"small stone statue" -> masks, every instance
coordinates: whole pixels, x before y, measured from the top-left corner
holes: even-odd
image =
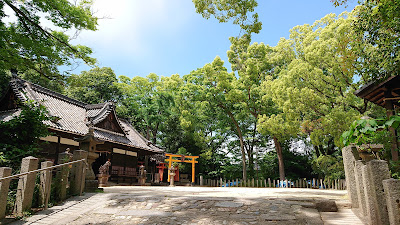
[[[108,175],[109,173],[109,167],[111,166],[111,162],[109,161],[112,159],[108,159],[106,163],[99,168],[99,174],[103,174]]]
[[[144,164],[143,166],[142,164],[139,168],[139,184],[141,185],[145,185],[146,179],[146,172]]]

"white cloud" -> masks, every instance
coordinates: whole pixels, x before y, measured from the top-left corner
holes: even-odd
[[[106,17],[106,19],[100,19],[99,22],[98,30],[94,32],[88,31],[83,31],[76,41],[89,46],[98,51],[102,51],[122,55],[129,55],[135,58],[152,55],[156,50],[151,42],[152,37],[161,33],[163,34],[163,38],[171,38],[178,34],[182,31],[182,27],[190,21],[190,11],[194,10],[193,5],[190,1],[174,0],[120,0],[116,1],[104,0],[96,0],[93,7],[97,17]]]

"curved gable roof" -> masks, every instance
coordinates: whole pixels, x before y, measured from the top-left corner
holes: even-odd
[[[87,104],[40,86],[18,78],[13,78],[10,83],[10,87],[14,93],[21,101],[32,100],[38,102],[47,108],[50,116],[58,117],[60,119],[56,121],[46,121],[44,122],[52,128],[80,135],[84,135],[88,133],[90,124],[96,125],[105,120],[111,113],[114,116],[119,127],[124,132],[121,133],[97,127],[95,127],[94,133],[96,137],[102,140],[125,145],[157,153],[163,153],[162,149],[152,144],[137,132],[134,127],[125,120],[122,120],[118,118],[115,112],[115,106],[113,102],[107,102],[99,104]],[[9,116],[10,112],[5,112],[4,117]]]

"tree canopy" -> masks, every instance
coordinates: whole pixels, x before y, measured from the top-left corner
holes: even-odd
[[[71,38],[65,32],[78,32],[85,29],[92,30],[96,30],[97,20],[93,15],[90,9],[91,5],[91,1],[84,0],[72,2],[67,0],[61,0],[57,1],[49,0],[28,0],[24,1],[12,0],[4,0],[0,2],[0,29],[1,33],[0,44],[0,68],[4,70],[14,69],[22,72],[31,69],[36,71],[43,76],[53,79],[60,77],[58,67],[62,65],[69,66],[73,65],[76,60],[82,60],[88,64],[93,65],[96,60],[88,56],[93,52],[90,48],[80,45],[71,45]]]

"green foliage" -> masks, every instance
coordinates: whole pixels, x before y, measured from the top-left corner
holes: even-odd
[[[102,103],[108,101],[116,101],[120,94],[118,89],[115,84],[117,81],[116,75],[112,69],[108,67],[101,68],[97,67],[87,71],[82,71],[80,75],[74,75],[70,76],[67,80],[68,85],[66,91],[65,89],[67,95],[75,99],[91,104]]]
[[[43,76],[43,75],[32,69],[27,69],[24,73],[20,73],[19,76],[23,79],[39,85],[59,93],[63,93],[65,86],[65,79],[62,77],[53,78],[49,77],[49,78]]]
[[[11,78],[11,74],[5,70],[1,69],[0,70],[0,96],[2,96],[6,90],[9,84],[10,78]]]
[[[366,144],[379,144],[381,130],[382,132],[385,127],[385,119],[377,119],[365,118],[361,118],[361,119],[354,121],[350,127],[348,131],[343,132],[342,137],[341,135],[341,140],[344,146],[347,146],[351,144],[359,145]]]
[[[42,121],[48,120],[47,111],[44,106],[37,103],[27,102],[21,105],[22,110],[21,110],[20,114],[8,121],[0,121],[0,151],[3,157],[6,161],[1,162],[0,166],[7,166],[13,168],[14,171],[18,169],[22,158],[29,156],[36,156],[39,150],[38,141],[38,137],[44,137],[49,135],[47,127]]]
[[[85,46],[71,44],[69,36],[59,30],[69,31],[92,30],[96,30],[97,22],[97,18],[93,16],[90,9],[92,1],[84,0],[73,3],[67,0],[61,0],[57,1],[49,0],[28,0],[24,1],[10,0],[5,0],[0,2],[0,29],[2,33],[0,44],[2,51],[0,51],[0,68],[6,70],[15,69],[19,71],[24,71],[32,69],[46,77],[53,78],[60,77],[58,67],[62,65],[70,66],[75,64],[75,60],[79,59],[90,65],[94,64],[96,60],[88,56],[92,53],[91,49]],[[16,20],[7,21],[8,16],[12,18],[15,16]],[[45,24],[49,24],[46,28]]]
[[[303,178],[312,178],[311,170],[312,172],[311,166],[311,162],[308,155],[290,151],[287,148],[287,144],[284,144],[283,157],[285,161],[286,178],[293,180]],[[264,180],[265,179],[269,178],[274,179],[279,179],[280,177],[278,166],[278,159],[276,151],[270,151],[265,153],[259,163],[261,169],[260,172]]]
[[[314,157],[312,161],[312,169],[314,174],[318,175],[318,177],[326,179],[334,180],[335,179],[343,179],[345,175],[344,170],[343,160],[341,155],[337,153],[336,153],[332,155],[321,155],[318,157]]]
[[[122,94],[120,104],[118,108],[118,112],[122,117],[129,118],[135,126],[144,136],[155,144],[157,143],[157,136],[161,127],[174,113],[172,109],[175,103],[173,93],[166,89],[169,87],[164,87],[158,75],[151,73],[146,78],[142,77],[135,77],[131,79],[127,77],[121,76],[119,78],[121,82],[116,84],[118,89]]]
[[[264,80],[264,91],[266,98],[270,98],[275,102],[282,113],[271,117],[264,116],[260,118],[260,130],[265,123],[265,129],[280,131],[274,127],[285,128],[279,124],[293,124],[286,129],[295,133],[295,129],[301,129],[306,134],[310,136],[312,144],[324,148],[341,147],[340,136],[346,130],[355,119],[368,110],[370,106],[352,93],[367,81],[356,79],[355,71],[353,63],[357,60],[357,56],[349,46],[357,40],[352,27],[354,19],[354,14],[344,13],[339,16],[330,14],[310,25],[306,24],[294,27],[291,31],[290,40],[282,39],[274,49],[275,53],[271,59],[276,65],[276,73]],[[279,132],[284,134],[289,132]],[[334,145],[329,144],[333,141]],[[326,152],[332,152],[332,149]]]
[[[239,25],[241,29],[245,31],[249,34],[253,33],[257,33],[261,30],[262,24],[258,18],[258,14],[253,12],[258,4],[256,0],[192,0],[196,8],[196,12],[200,14],[205,18],[208,19],[213,15],[221,24],[233,19],[233,24]]]
[[[371,80],[377,80],[386,78],[390,76],[394,76],[399,75],[400,63],[399,65],[400,59],[398,52],[400,51],[400,42],[399,38],[400,30],[400,0],[382,0],[376,1],[370,0],[366,0],[362,5],[357,8],[356,15],[356,19],[354,25],[355,32],[358,38],[353,47],[354,49],[360,57],[358,67],[357,65],[358,72],[364,79]]]
[[[345,147],[351,144],[359,145],[366,144],[385,144],[389,143],[389,136],[388,129],[391,128],[398,129],[400,124],[400,116],[394,115],[389,118],[380,118],[376,119],[368,118],[362,118],[353,122],[349,129],[342,134],[341,139]]]

